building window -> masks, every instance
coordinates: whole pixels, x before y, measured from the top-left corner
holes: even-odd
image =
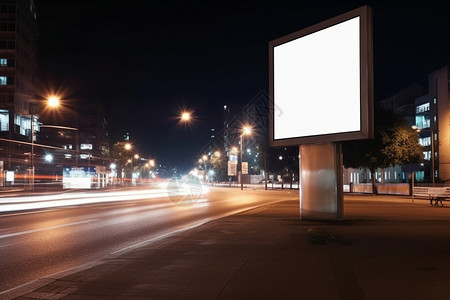
[[[6,58],[0,58],[0,66],[5,67],[6,67],[8,62]]]
[[[0,76],[0,85],[7,85],[7,77],[5,76]]]
[[[425,151],[423,152],[424,156],[424,160],[430,161],[431,159],[431,151]]]
[[[415,177],[417,181],[423,181],[424,179],[424,171],[417,171],[419,172],[415,172]]]
[[[1,109],[0,112],[0,131],[8,131],[9,129],[9,112],[10,111]]]
[[[92,144],[81,144],[80,146],[80,150],[92,150],[93,148]]]
[[[419,138],[419,144],[423,146],[430,146],[431,144],[431,137],[425,137],[423,138]]]
[[[430,103],[426,103],[416,107],[416,113],[422,113],[430,110]]]
[[[0,23],[0,31],[15,31],[15,24],[13,23]]]
[[[430,118],[429,116],[419,115],[420,116],[416,116],[416,126],[420,129],[426,128],[430,128]]]
[[[12,40],[7,41],[5,40],[1,40],[0,43],[0,49],[15,49],[15,42]]]

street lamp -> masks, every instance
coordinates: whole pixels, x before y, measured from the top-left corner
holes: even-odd
[[[242,130],[242,134],[240,136],[240,174],[239,173],[241,184],[241,190],[243,190],[243,173],[242,175],[243,167],[243,136],[246,135],[250,135],[251,133],[251,127],[249,126],[244,126]]]
[[[55,96],[51,96],[50,98],[49,96],[48,102],[48,106],[53,107],[58,107],[60,103],[60,99],[59,98]]]
[[[34,189],[35,174],[34,159],[34,140],[35,136],[34,134],[35,126],[35,122],[38,120],[35,120],[33,108],[33,104],[34,103],[30,102],[30,107],[31,131],[30,135],[31,139],[31,157],[30,161],[31,169],[31,182],[30,187],[33,191]],[[47,106],[51,108],[57,108],[59,105],[59,98],[55,96],[50,96],[47,100]]]
[[[50,154],[46,154],[44,160],[45,158],[45,161],[49,163],[53,161],[53,156]]]
[[[183,122],[187,122],[191,120],[191,113],[186,111],[184,112],[182,112],[181,115],[180,120]]]
[[[431,149],[431,170],[432,182],[433,188],[435,185],[435,161],[434,142],[434,133],[433,129],[421,129],[414,125],[414,126],[411,127],[416,130],[418,132],[423,132],[425,131],[430,132],[431,136],[430,135]]]
[[[128,163],[130,163],[130,173],[131,181],[133,184],[133,158],[138,158],[140,157],[136,154],[129,159],[128,158]],[[133,146],[129,143],[127,143],[124,145],[124,149],[128,151],[131,151],[132,147]]]

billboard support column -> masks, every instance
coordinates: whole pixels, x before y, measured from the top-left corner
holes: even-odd
[[[324,144],[304,144],[299,147],[299,168],[300,172],[299,176],[300,190],[300,219],[327,220],[341,220],[343,216],[343,184],[342,147],[340,143],[326,143]]]

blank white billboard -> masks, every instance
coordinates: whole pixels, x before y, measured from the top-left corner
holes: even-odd
[[[372,125],[371,94],[371,53],[368,49],[367,14],[362,14],[360,9],[319,24],[315,26],[271,42],[270,48],[271,64],[271,118],[271,141],[274,146],[281,146],[308,143],[337,141],[370,137]]]

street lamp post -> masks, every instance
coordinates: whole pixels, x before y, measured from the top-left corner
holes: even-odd
[[[30,109],[31,131],[30,135],[31,139],[31,156],[30,160],[31,170],[31,180],[30,187],[33,191],[34,189],[35,176],[34,155],[34,146],[35,132],[34,134],[35,128],[34,103],[40,100],[31,100],[30,105]],[[55,96],[50,96],[47,100],[47,106],[51,108],[56,108],[59,106],[59,102],[60,102],[59,98]]]
[[[34,164],[34,115],[32,111],[31,112],[31,154],[30,162],[31,166],[31,178],[30,189],[33,190],[34,190],[35,175]]]
[[[241,183],[241,190],[243,190],[243,136],[246,135],[250,135],[251,133],[251,127],[247,126],[245,126],[242,131],[242,133],[240,136],[240,171],[239,175]]]

